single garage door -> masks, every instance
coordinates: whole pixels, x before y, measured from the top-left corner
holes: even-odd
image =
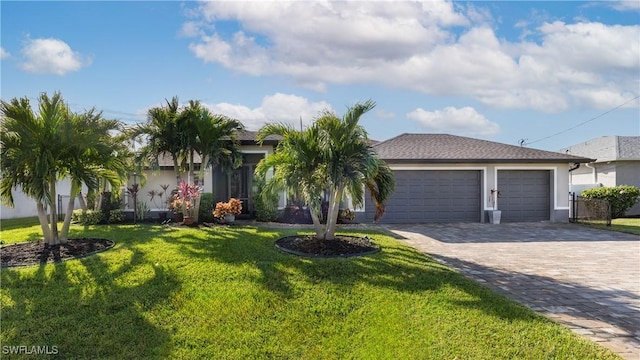
[[[500,197],[498,201],[498,208],[503,211],[501,217],[502,221],[541,221],[550,220],[550,171],[546,170],[498,170],[498,188],[500,191]]]
[[[387,202],[385,214],[379,222],[394,223],[450,222],[462,221],[467,222],[479,222],[481,205],[480,196],[480,171],[471,170],[433,171],[415,171],[395,171],[396,186],[395,191]],[[367,211],[373,211],[373,205],[368,201]]]

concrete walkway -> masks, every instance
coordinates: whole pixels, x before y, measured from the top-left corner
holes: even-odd
[[[501,293],[562,324],[628,359],[640,360],[640,236],[584,227],[573,224],[547,223],[514,223],[497,225],[474,223],[458,223],[454,224],[388,225],[384,227],[401,240],[447,265]]]

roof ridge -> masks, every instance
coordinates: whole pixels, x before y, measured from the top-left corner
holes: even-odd
[[[410,135],[410,133],[404,133],[397,135],[391,138],[384,140],[383,140],[372,146],[372,147],[376,147],[390,141],[405,135]]]

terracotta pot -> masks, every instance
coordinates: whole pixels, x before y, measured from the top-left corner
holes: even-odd
[[[183,220],[183,214],[181,213],[174,213],[174,221],[177,222],[182,222]]]
[[[183,219],[183,223],[186,225],[190,225],[194,223],[194,218],[190,216],[184,216]]]

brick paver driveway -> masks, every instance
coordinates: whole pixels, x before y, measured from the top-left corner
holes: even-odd
[[[497,225],[474,223],[451,224],[391,225],[385,227],[404,242],[430,255],[435,259],[456,269],[464,274],[517,301],[567,326],[573,330],[609,348],[628,359],[640,359],[640,236],[583,227],[575,224],[547,223],[514,223]]]

